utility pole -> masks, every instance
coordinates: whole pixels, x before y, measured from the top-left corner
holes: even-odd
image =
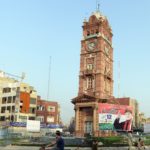
[[[51,69],[51,55],[49,58],[49,63],[48,76],[48,83],[47,96],[47,100],[49,100],[49,95],[50,85],[50,81]]]
[[[118,61],[118,99],[120,96],[120,61]]]

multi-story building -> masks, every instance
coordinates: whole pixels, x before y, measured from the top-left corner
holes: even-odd
[[[16,80],[12,78],[6,76],[4,72],[0,71],[0,121],[4,121],[8,120],[12,121],[16,120],[17,116],[16,111],[16,103],[17,95],[19,84],[20,83]]]
[[[36,115],[37,99],[37,93],[35,89],[33,89],[35,88],[26,83],[21,83],[20,85],[20,89],[19,98],[20,96],[19,107],[20,105],[18,119],[16,119],[20,122],[26,122],[26,120],[34,120],[36,119]]]
[[[53,124],[59,124],[60,122],[60,107],[58,103],[53,101],[49,101],[43,100],[39,97],[38,96],[37,105],[37,110],[36,114],[37,116],[37,120],[39,120],[42,122],[40,123]]]
[[[1,70],[0,75],[0,120],[3,121],[10,120],[8,121],[15,122],[25,122],[28,120],[26,119],[35,120],[36,115],[36,111],[37,95],[35,89],[29,85],[15,79],[8,76],[3,72]]]

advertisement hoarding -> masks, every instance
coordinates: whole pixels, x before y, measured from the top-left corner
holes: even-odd
[[[103,103],[99,103],[99,110],[98,108],[99,116],[99,129],[102,130],[108,130],[125,131],[131,131],[132,121],[133,117],[132,112],[132,107],[130,106],[114,104]]]
[[[40,121],[34,120],[27,120],[27,127],[26,125],[27,131],[34,132],[40,132]]]

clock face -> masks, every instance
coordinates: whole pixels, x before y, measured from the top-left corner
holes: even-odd
[[[88,50],[92,51],[93,50],[94,50],[96,46],[95,42],[89,42],[88,45]]]

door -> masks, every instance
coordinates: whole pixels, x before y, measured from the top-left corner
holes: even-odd
[[[93,124],[92,126],[93,122],[91,121],[86,121],[85,124],[85,133],[92,134]]]

